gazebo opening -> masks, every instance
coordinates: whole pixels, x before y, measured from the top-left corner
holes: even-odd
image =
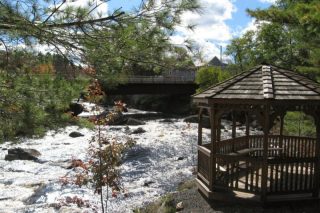
[[[319,121],[320,111],[320,85],[291,71],[272,66],[261,65],[252,69],[194,96],[194,100],[199,107],[198,167],[197,182],[199,190],[209,198],[215,198],[221,195],[221,192],[245,192],[250,194],[264,202],[283,199],[318,198],[319,194],[320,164],[319,160],[320,148],[320,125]],[[286,114],[295,111],[300,116],[311,116],[314,121],[313,125],[316,130],[315,135],[301,136],[301,119],[297,124],[285,122]],[[231,119],[232,131],[229,138],[225,137],[221,124],[221,119],[227,115]],[[284,124],[299,125],[300,121],[300,135],[285,135]],[[210,142],[204,135],[202,121],[206,111],[210,119]],[[255,121],[255,129],[249,126]],[[243,128],[240,135],[239,128]]]

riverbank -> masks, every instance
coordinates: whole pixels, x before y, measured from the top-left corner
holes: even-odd
[[[165,195],[161,198],[141,208],[136,209],[134,212],[137,213],[173,213],[177,212],[186,213],[315,213],[320,211],[320,201],[300,201],[270,204],[263,206],[258,203],[236,202],[209,201],[203,196],[198,192],[194,178],[181,184],[180,185],[175,192],[169,193]],[[182,207],[181,209],[177,209],[177,207]]]

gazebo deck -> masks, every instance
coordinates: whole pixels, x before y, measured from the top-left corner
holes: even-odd
[[[211,144],[198,145],[198,183],[203,186],[198,188],[210,197],[210,193],[216,189],[222,189],[239,191],[259,195],[262,189],[261,188],[263,156],[263,145],[264,135],[254,135],[252,136],[245,136],[221,141],[217,142],[216,163],[216,169],[210,164]],[[290,136],[270,135],[268,138],[268,145],[267,174],[268,174],[266,191],[267,195],[295,194],[308,193],[312,193],[314,189],[314,171],[316,159],[315,157],[316,139],[312,138]],[[216,171],[215,180],[213,180],[212,188],[210,190],[210,172],[215,169]]]

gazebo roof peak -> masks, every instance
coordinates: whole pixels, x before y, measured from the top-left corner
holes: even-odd
[[[204,99],[228,99],[230,100],[235,99],[239,100],[243,99],[258,100],[314,100],[320,101],[320,84],[298,73],[271,65],[259,65],[248,71],[235,76],[217,85],[213,86],[202,92],[193,96],[195,102],[200,102]]]

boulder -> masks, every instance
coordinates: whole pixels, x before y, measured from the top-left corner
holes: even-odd
[[[109,113],[109,115],[111,118],[108,122],[107,124],[110,125],[125,125],[127,121],[127,118],[124,116],[123,115],[121,112],[111,112],[113,113]]]
[[[142,128],[140,127],[138,128],[134,130],[133,130],[131,134],[140,134],[145,132],[147,131]]]
[[[80,159],[74,159],[70,162],[72,163],[66,168],[68,169],[72,169],[78,167],[80,167],[84,169],[87,169],[87,165]]]
[[[8,149],[8,154],[5,156],[5,160],[9,161],[16,160],[38,160],[38,158],[41,154],[40,152],[34,149],[28,149],[18,148],[14,148],[12,149]]]
[[[160,122],[165,123],[173,123],[174,121],[170,119],[162,119],[164,120],[160,120]]]
[[[202,119],[202,127],[204,128],[208,128],[210,129],[211,127],[210,122],[210,118],[207,116],[203,116]],[[190,115],[192,116],[187,116],[189,117],[184,118],[184,122],[193,123],[198,123],[198,115]],[[221,123],[220,129],[225,129],[225,126],[222,124]]]
[[[110,112],[108,110],[104,110],[104,111],[100,113],[100,114],[96,116],[96,119],[101,119],[106,118],[106,117]]]
[[[137,119],[131,118],[129,118],[126,123],[128,125],[145,125],[146,123]]]
[[[199,122],[198,117],[197,115],[191,115],[193,116],[189,116],[184,119],[184,122],[194,123],[198,123]],[[205,128],[211,128],[210,124],[210,120],[208,116],[203,116],[202,121],[202,126]]]
[[[73,138],[79,137],[83,137],[84,135],[83,134],[79,132],[74,131],[70,133],[69,136]]]
[[[176,211],[180,211],[184,209],[183,202],[178,202],[180,203],[177,203],[176,207]]]
[[[181,156],[177,158],[178,162],[180,160],[183,160],[185,158]]]
[[[147,187],[156,182],[152,181],[147,181],[145,182],[144,182],[143,186]]]
[[[71,103],[69,106],[69,110],[72,114],[72,115],[76,116],[83,112],[84,110],[84,108],[81,104],[77,103]]]

